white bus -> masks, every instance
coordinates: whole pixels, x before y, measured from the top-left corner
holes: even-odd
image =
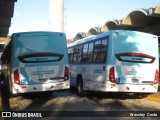
[[[13,34],[9,43],[5,48],[1,58],[2,62],[2,79],[12,94],[25,93],[36,92],[49,91],[65,89],[69,89],[70,87],[69,71],[68,54],[67,50],[66,37],[64,33],[58,32],[38,32],[34,31],[36,32],[29,32],[15,33]]]
[[[157,92],[158,88],[159,61],[158,52],[158,37],[147,33],[138,32],[134,31],[116,30],[110,30],[112,31],[102,33],[97,35],[95,35],[81,39],[73,43],[68,45],[68,51],[69,57],[71,86],[77,87],[78,94],[82,96],[86,90],[94,91],[109,92],[135,93],[145,93],[145,94]]]

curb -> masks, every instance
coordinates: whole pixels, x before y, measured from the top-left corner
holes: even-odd
[[[156,102],[160,102],[160,98],[151,96],[148,96],[145,98],[144,99]]]

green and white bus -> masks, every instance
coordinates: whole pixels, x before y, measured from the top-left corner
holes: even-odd
[[[66,37],[64,33],[58,32],[48,32],[42,31],[38,32],[34,31],[36,32],[27,32],[15,33],[13,34],[9,43],[5,48],[1,58],[2,62],[2,78],[12,94],[23,93],[38,92],[47,91],[51,91],[65,89],[69,89],[70,87],[69,69],[68,56],[67,50]]]
[[[146,33],[133,31],[117,30],[113,30],[106,32],[81,39],[70,44],[68,46],[69,62],[70,66],[71,86],[77,87],[79,95],[83,95],[86,90],[94,91],[109,92],[113,92],[136,93],[153,93],[157,92],[158,88],[159,61],[158,52],[158,37],[154,35]]]

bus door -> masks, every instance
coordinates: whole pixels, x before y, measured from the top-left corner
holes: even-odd
[[[91,74],[92,76],[91,72],[92,68],[91,70],[91,62],[90,64],[91,60],[91,52],[94,50],[90,51],[90,49],[93,49],[93,43],[87,43],[83,45],[82,54],[81,62],[82,64],[80,67],[80,72],[82,75],[84,88],[89,89],[91,85],[92,84],[90,84],[92,79],[91,76],[92,78]]]
[[[92,76],[91,88],[97,90],[102,90],[104,88],[104,84],[106,80],[106,61],[107,55],[106,57],[107,51],[107,38],[103,39],[101,39],[95,42],[94,47],[93,54],[93,58],[91,68],[91,78]]]

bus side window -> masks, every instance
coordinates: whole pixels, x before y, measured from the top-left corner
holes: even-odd
[[[99,62],[99,59],[101,47],[101,40],[99,40],[95,42],[94,49],[93,58],[93,62]]]
[[[73,48],[69,48],[68,52],[69,62],[70,63],[72,63],[73,55]]]
[[[87,58],[88,62],[92,62],[93,54],[93,43],[91,43],[89,44],[88,53],[88,60]]]
[[[106,54],[107,50],[106,52],[107,48],[107,39],[103,40],[102,39],[101,49],[100,58],[100,62],[105,62],[106,60]]]
[[[82,59],[81,62],[87,62],[88,61],[87,58],[88,60],[87,56],[88,48],[88,44],[84,44],[83,49]]]
[[[77,56],[78,62],[79,63],[80,63],[82,54],[82,45],[80,45],[79,48]]]
[[[74,50],[73,54],[74,52],[73,63],[78,63],[78,57],[79,49],[80,48],[76,47],[75,46]]]

